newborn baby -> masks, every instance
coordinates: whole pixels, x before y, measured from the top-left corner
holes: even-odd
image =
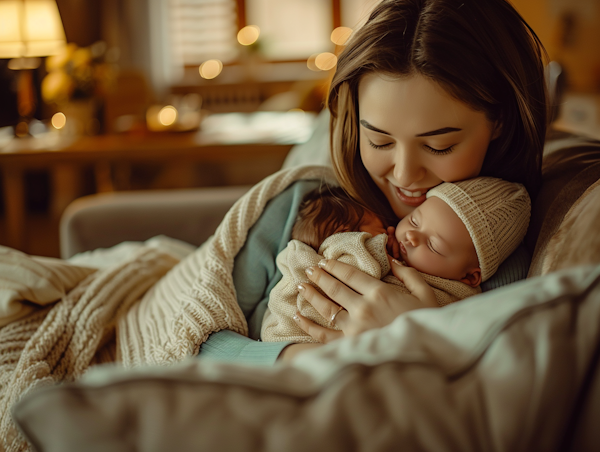
[[[477,178],[456,183],[444,183],[430,190],[424,203],[400,221],[396,227],[386,227],[376,215],[355,202],[338,188],[321,189],[309,193],[303,202],[287,248],[278,255],[277,264],[283,275],[282,280],[272,290],[261,333],[262,341],[316,342],[291,319],[297,310],[304,316],[323,326],[334,327],[315,310],[296,289],[299,283],[309,284],[303,269],[315,265],[322,259],[338,259],[390,284],[394,284],[399,291],[408,292],[403,283],[390,273],[389,255],[402,260],[419,271],[425,280],[433,289],[440,307],[480,292],[479,284],[490,278],[504,259],[512,253],[523,239],[529,222],[530,212],[530,200],[524,186],[494,178]]]

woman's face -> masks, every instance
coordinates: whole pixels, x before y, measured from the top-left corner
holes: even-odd
[[[374,181],[385,195],[397,216],[401,219],[424,202],[429,189],[443,182],[455,182],[479,175],[489,143],[499,135],[499,127],[487,119],[485,113],[477,111],[452,97],[437,84],[420,75],[416,75],[400,79],[391,79],[379,74],[369,74],[364,76],[359,85],[360,154],[364,165]]]

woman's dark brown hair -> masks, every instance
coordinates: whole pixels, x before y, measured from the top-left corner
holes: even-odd
[[[545,51],[538,37],[511,5],[505,0],[383,0],[373,11],[365,25],[357,30],[339,57],[336,72],[332,80],[327,104],[331,112],[331,148],[333,165],[340,184],[355,199],[382,217],[393,219],[394,215],[384,196],[370,177],[362,162],[359,149],[358,86],[364,74],[377,73],[398,78],[418,74],[436,82],[451,95],[476,110],[484,112],[490,121],[497,121],[501,126],[501,135],[490,143],[480,175],[496,177],[524,184],[533,200],[541,182],[541,159],[547,124],[548,106],[544,72]]]
[[[300,204],[298,216],[292,230],[292,238],[299,240],[310,246],[318,252],[321,243],[329,236],[339,232],[358,231],[366,210],[362,206],[352,199],[348,195],[341,187],[324,186],[307,193]]]

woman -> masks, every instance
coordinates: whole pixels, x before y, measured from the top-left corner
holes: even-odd
[[[524,184],[534,200],[541,180],[541,159],[547,120],[547,105],[543,61],[544,49],[536,35],[509,3],[503,0],[384,0],[375,8],[366,24],[356,32],[340,56],[328,99],[331,116],[331,144],[333,165],[340,185],[355,199],[394,223],[424,201],[426,191],[444,181],[451,182],[478,176],[492,176]],[[341,328],[341,332],[321,327],[297,314],[297,323],[321,343],[387,325],[402,312],[433,305],[426,285],[408,268],[401,269],[406,284],[414,295],[401,295],[385,284],[342,263],[332,261],[306,271],[310,280],[327,295],[322,295],[312,286],[302,287],[305,297],[325,317],[331,319]],[[292,344],[284,348],[279,358],[286,360],[316,344]],[[262,319],[257,300],[249,304],[239,299],[243,311],[258,322]],[[247,273],[243,249],[236,261],[234,275],[255,273],[255,267]],[[247,239],[247,246],[258,243],[262,226],[259,221]],[[202,352],[215,350],[216,334],[202,348]],[[239,339],[228,337],[229,346]],[[280,238],[286,244],[289,234]]]

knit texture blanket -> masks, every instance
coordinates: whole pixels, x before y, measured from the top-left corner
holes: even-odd
[[[180,261],[172,255],[155,248],[141,247],[121,262],[101,269],[83,267],[56,259],[33,257],[8,248],[0,247],[0,450],[14,451],[29,450],[27,444],[17,431],[11,419],[10,409],[23,394],[38,387],[77,379],[93,364],[120,360],[125,366],[175,363],[198,353],[200,345],[211,333],[226,329],[247,335],[247,323],[237,303],[232,271],[235,257],[244,244],[248,231],[260,216],[267,202],[298,179],[321,179],[333,184],[335,179],[331,170],[324,167],[298,167],[276,173],[255,186],[232,207],[215,233],[203,246]]]
[[[305,317],[324,327],[339,329],[322,316],[299,292],[297,287],[300,283],[311,284],[304,271],[308,267],[317,265],[321,259],[333,259],[349,264],[373,277],[393,285],[399,292],[410,293],[404,283],[390,273],[390,266],[386,252],[387,234],[380,234],[374,237],[365,232],[345,232],[332,235],[323,242],[318,253],[311,247],[298,240],[291,240],[288,245],[277,257],[277,264],[283,276],[279,283],[274,287],[270,294],[268,306],[261,330],[261,340],[266,341],[292,341],[298,343],[318,342],[302,330],[292,318],[297,310]],[[439,305],[443,306],[482,292],[480,287],[473,288],[462,282],[438,277],[419,272],[433,290]]]

